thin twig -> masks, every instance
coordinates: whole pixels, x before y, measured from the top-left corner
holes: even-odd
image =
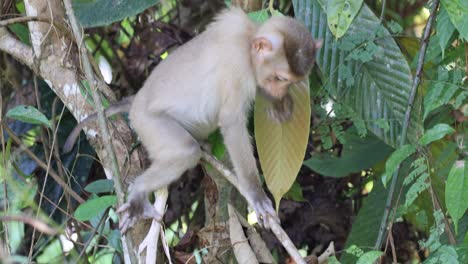
[[[40,136],[42,142],[44,157],[50,157],[49,154],[48,144],[50,135],[48,130],[44,127],[40,127],[41,131]],[[37,109],[42,112],[42,108],[37,80],[37,76],[34,74],[33,79],[34,87]],[[38,208],[41,208],[43,199],[42,193],[44,193],[48,178],[50,166],[50,158],[48,163],[48,165],[42,186],[42,190],[39,198]],[[33,225],[33,232],[31,236],[31,243],[28,258],[29,261],[32,261],[32,253],[33,255],[36,239],[35,240],[36,233],[36,229]],[[37,218],[41,210],[37,210],[36,214],[36,218]],[[47,133],[47,138],[45,137]]]
[[[81,58],[83,65],[85,75],[91,89],[92,97],[97,111],[100,131],[106,151],[112,162],[112,170],[114,185],[117,195],[119,205],[124,204],[124,193],[122,185],[119,167],[114,149],[110,139],[110,135],[108,129],[100,94],[97,90],[96,81],[93,73],[92,66],[89,59],[88,54],[83,42],[82,30],[74,14],[71,0],[64,0],[64,5],[76,42],[82,55]],[[129,235],[126,235],[122,241],[124,245],[124,257],[126,262],[136,263],[136,259],[132,252],[132,242]]]
[[[388,237],[388,242],[386,242],[390,245],[391,249],[393,263],[397,263],[397,256],[396,252],[395,245],[393,237],[392,232],[389,232]],[[383,251],[386,252],[386,251],[387,250]]]
[[[421,44],[416,72],[413,82],[412,88],[410,92],[410,96],[408,100],[408,104],[403,122],[401,135],[399,145],[402,146],[406,143],[407,133],[413,105],[415,100],[417,89],[420,83],[424,62],[426,51],[428,44],[432,26],[434,20],[436,15],[437,9],[439,5],[439,0],[434,0],[430,16],[427,23],[421,43]],[[384,212],[379,229],[379,233],[376,242],[374,246],[375,249],[380,249],[385,236],[388,217],[390,212],[393,199],[393,195],[395,190],[399,172],[401,167],[399,165],[393,175],[391,185],[390,185],[385,207]]]
[[[273,15],[274,11],[274,6],[273,8],[274,0],[269,0],[269,3],[268,8],[271,14]]]
[[[52,104],[52,108],[51,112],[52,114],[51,123],[52,131],[55,131],[54,135],[53,135],[55,139],[57,136],[57,132],[60,126],[64,112],[65,112],[65,106],[63,105],[58,119],[58,123],[56,123],[56,115],[57,105],[60,100],[58,97],[55,97]],[[53,144],[53,153],[55,160],[57,164],[58,173],[64,181],[67,180],[62,161],[60,155],[59,144]],[[67,210],[70,210],[71,204],[70,198],[68,193],[65,193],[65,197],[67,202]]]
[[[33,22],[43,22],[53,24],[54,27],[59,28],[61,32],[65,34],[69,34],[69,32],[66,27],[65,28],[62,24],[56,23],[49,18],[50,17],[40,16],[20,16],[22,17],[18,17],[2,20],[0,20],[0,27],[4,27],[9,25],[12,24],[18,23]]]
[[[382,0],[382,5],[380,18],[380,22],[382,23],[385,17],[386,4],[386,0]]]
[[[67,192],[80,204],[85,202],[85,200],[78,195],[75,191],[68,186],[58,174],[43,161],[36,156],[29,148],[22,143],[22,142],[16,135],[8,126],[4,125],[3,128],[7,133],[13,140],[14,142],[22,147],[26,154],[38,164],[38,166],[45,170],[49,169],[49,173],[54,180]]]
[[[0,135],[2,147],[2,156],[3,170],[7,172],[9,167],[7,159],[10,154],[6,152],[6,148],[4,133],[2,124],[3,122],[3,99],[1,91],[0,93]],[[8,212],[9,207],[8,190],[7,186],[8,182],[6,176],[3,181],[3,198],[3,211]],[[6,243],[6,245],[10,245],[9,238],[9,229],[7,223],[2,223],[3,230],[4,232],[3,236]],[[6,246],[5,249],[10,256],[10,247]],[[0,254],[2,253],[3,247],[0,240]],[[2,90],[3,84],[2,80],[0,80],[0,91]]]
[[[164,246],[165,237],[164,239],[163,233],[162,224],[154,219],[153,219],[148,233],[140,244],[138,251],[138,257],[141,263],[156,263],[158,250],[158,238],[161,233],[161,240]],[[164,213],[167,202],[168,194],[168,190],[166,186],[154,192],[155,197],[155,201],[153,204],[153,206],[156,210],[158,212]],[[166,252],[167,261],[171,261],[170,255]],[[143,260],[143,254],[146,249],[146,256]]]
[[[465,42],[465,65],[466,77],[468,81],[468,42]]]
[[[457,244],[457,240],[454,234],[453,233],[449,220],[446,213],[444,213],[443,210],[440,205],[440,200],[433,188],[432,182],[431,180],[429,187],[429,192],[431,196],[433,204],[434,210],[437,211],[439,210],[443,212],[443,219],[444,221],[445,228],[445,232],[447,235],[449,242],[452,246]]]
[[[282,244],[286,250],[294,260],[298,264],[302,263],[306,264],[304,260],[300,255],[297,249],[286,233],[279,224],[271,218],[267,216],[267,221],[269,221],[269,225],[271,230]],[[239,190],[238,184],[237,183],[237,179],[236,175],[223,164],[217,160],[210,154],[205,151],[202,151],[202,159],[208,163],[221,173],[231,184]]]
[[[83,249],[78,256],[75,262],[75,263],[79,263],[79,261],[82,257],[82,255],[86,253],[86,250],[87,248],[94,239],[93,239],[97,233],[98,234],[100,226],[106,221],[103,220],[107,219],[107,214],[110,208],[107,208],[101,218],[96,227],[92,232],[89,238],[83,247]]]
[[[324,252],[319,256],[318,257],[318,263],[320,264],[327,263],[327,260],[330,258],[328,257],[334,256],[336,252],[335,253],[334,242],[332,241]]]
[[[0,221],[11,221],[22,222],[34,227],[35,230],[36,228],[39,232],[52,236],[56,235],[59,232],[42,221],[36,218],[33,218],[29,216],[21,215],[2,215],[4,216],[0,216]]]
[[[23,43],[7,31],[4,27],[0,27],[0,50],[5,52],[17,59],[17,60],[31,68],[33,68],[33,55],[32,48]]]

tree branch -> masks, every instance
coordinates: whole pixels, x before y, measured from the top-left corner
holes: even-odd
[[[20,17],[16,17],[0,21],[0,27],[4,27],[9,25],[11,24],[29,22],[33,21],[40,22],[46,22],[52,24],[65,34],[69,32],[66,27],[65,27],[61,24],[55,22],[51,19],[49,17],[39,16],[18,16]]]
[[[111,143],[109,131],[107,125],[107,121],[104,114],[104,108],[102,104],[101,97],[96,87],[97,82],[94,77],[94,73],[85,47],[83,41],[83,36],[81,35],[82,29],[78,23],[73,11],[71,0],[64,0],[64,4],[67,16],[71,25],[74,36],[80,50],[82,62],[86,78],[90,86],[93,100],[97,111],[100,131],[104,146],[111,159],[113,178],[118,200],[118,204],[121,205],[125,202],[125,194],[122,186],[120,170],[113,146]],[[136,259],[132,253],[132,242],[129,235],[128,235],[123,239],[125,260],[133,263]]]
[[[303,263],[305,264],[305,262],[299,253],[297,249],[286,233],[278,223],[271,218],[269,216],[267,220],[272,231],[281,243],[286,250],[294,260],[297,264]],[[202,151],[202,159],[206,162],[212,166],[222,174],[229,182],[239,190],[237,182],[237,178],[234,173],[230,170],[223,164],[214,158],[212,155],[205,151]]]
[[[24,215],[2,215],[4,216],[0,216],[0,221],[3,222],[11,221],[16,222],[22,222],[34,227],[34,228],[47,235],[54,236],[59,232],[48,225],[44,222],[36,218]]]
[[[138,252],[139,256],[140,263],[156,263],[157,258],[158,246],[158,242],[159,236],[162,230],[162,226],[161,223],[155,220],[152,220],[152,223],[147,235],[144,239],[139,246]],[[168,197],[168,190],[166,186],[154,192],[155,197],[155,201],[153,205],[157,212],[164,212],[166,205]],[[143,253],[146,249],[146,256],[144,260],[142,258]],[[167,255],[168,260],[170,261],[170,257],[171,256]],[[163,237],[161,233],[161,239],[164,239],[164,235]]]
[[[418,62],[415,76],[413,80],[412,88],[410,92],[410,96],[408,100],[408,104],[403,122],[401,135],[400,138],[399,146],[403,146],[406,142],[407,136],[407,132],[411,115],[413,105],[415,100],[417,89],[420,83],[424,62],[424,60],[433,22],[435,18],[439,4],[439,0],[435,0],[432,7],[430,16],[426,25],[419,52]],[[378,250],[381,248],[386,231],[386,228],[396,186],[398,179],[398,175],[401,167],[399,165],[392,177],[392,181],[390,185],[383,216],[381,222],[377,239],[374,248]]]
[[[24,0],[27,17],[48,17],[49,21],[45,22],[31,18],[27,23],[29,29],[32,48],[22,43],[11,34],[4,27],[0,27],[0,50],[8,53],[27,66],[45,81],[77,120],[79,122],[96,111],[93,104],[88,103],[87,94],[88,90],[84,88],[80,75],[80,69],[76,58],[80,56],[73,44],[74,42],[66,23],[64,7],[61,0]],[[113,124],[109,128],[112,139],[111,143],[118,154],[118,163],[124,168],[128,180],[130,180],[141,172],[144,162],[144,152],[140,149],[130,152],[130,147],[133,143],[132,131],[124,120],[109,121]],[[107,177],[113,177],[113,167],[107,147],[110,144],[104,144],[97,122],[92,122],[83,129],[90,144],[95,150],[99,157]],[[136,244],[147,234],[146,222],[142,221],[131,231]],[[55,27],[56,22],[66,28],[65,34],[57,31],[60,27]],[[101,87],[113,93],[108,86]],[[30,19],[21,18],[22,21]]]
[[[0,28],[0,50],[4,51],[5,53],[9,54],[15,58],[22,63],[31,68],[33,64],[33,56],[32,49],[17,39],[13,36],[4,28]]]

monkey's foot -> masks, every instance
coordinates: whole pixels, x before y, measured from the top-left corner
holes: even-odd
[[[260,200],[249,204],[252,206],[252,207],[256,214],[259,225],[264,228],[269,230],[270,228],[269,219],[274,221],[278,223],[280,223],[279,217],[278,216],[272,205],[272,203],[268,198],[266,199]]]
[[[118,214],[122,213],[123,214],[120,220],[119,227],[123,235],[136,224],[139,220],[146,219],[153,219],[159,222],[162,218],[162,215],[156,211],[156,209],[151,205],[147,199],[133,199],[122,205],[117,211]]]

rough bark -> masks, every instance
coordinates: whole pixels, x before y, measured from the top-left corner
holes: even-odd
[[[79,54],[70,36],[70,32],[64,32],[50,23],[34,21],[28,23],[32,47],[27,46],[19,41],[4,28],[0,26],[0,50],[9,54],[30,68],[47,83],[76,119],[77,121],[81,121],[89,115],[95,113],[94,105],[88,104],[86,90],[79,87],[83,79],[81,72],[79,60]],[[117,159],[125,186],[142,170],[145,158],[141,151],[130,152],[133,141],[130,127],[122,120],[110,121],[109,131],[114,149],[117,154]],[[43,1],[39,0],[25,0],[26,15],[31,16],[45,16],[55,23],[66,25],[66,18],[62,2],[58,0]],[[110,154],[105,149],[102,143],[102,138],[99,134],[98,122],[88,125],[84,130],[87,138],[99,157],[108,178],[112,178]],[[136,248],[147,233],[148,223],[141,223],[132,232]],[[107,89],[106,93],[112,93],[107,86],[101,89]]]

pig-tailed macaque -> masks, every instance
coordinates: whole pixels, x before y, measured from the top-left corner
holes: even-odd
[[[239,190],[256,213],[260,224],[269,229],[267,217],[275,221],[279,221],[271,202],[262,188],[247,127],[247,115],[256,94],[257,86],[262,94],[273,101],[274,110],[269,114],[272,118],[282,122],[289,118],[293,107],[291,98],[287,94],[290,85],[307,77],[314,63],[316,50],[321,47],[321,41],[314,42],[308,30],[293,18],[277,16],[260,25],[253,23],[241,9],[231,8],[218,15],[205,31],[173,52],[155,68],[135,97],[130,109],[129,116],[131,124],[149,153],[152,164],[144,173],[137,177],[129,189],[128,201],[117,210],[123,214],[120,224],[121,231],[124,233],[142,218],[161,219],[162,212],[157,212],[150,204],[147,196],[151,192],[168,185],[177,179],[187,170],[197,165],[201,157],[201,150],[199,142],[204,140],[219,127],[221,132],[235,172],[237,176]]]

